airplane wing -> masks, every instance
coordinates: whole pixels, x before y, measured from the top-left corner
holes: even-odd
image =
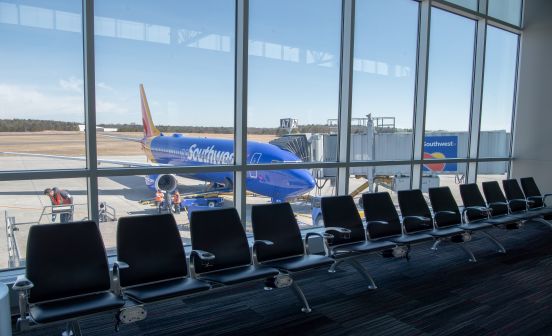
[[[32,153],[10,152],[0,152],[0,155],[11,155],[31,157],[37,157],[58,159],[65,160],[86,161],[86,157],[78,157],[57,155],[43,154]],[[169,164],[153,163],[145,163],[129,161],[117,160],[101,159],[97,159],[98,163],[115,164],[130,167],[146,167],[169,166],[174,166]]]
[[[109,134],[99,132],[98,131],[97,136],[103,137],[107,137],[119,140],[126,141],[137,142],[141,143],[143,142],[143,138],[139,138],[133,137],[124,136]]]

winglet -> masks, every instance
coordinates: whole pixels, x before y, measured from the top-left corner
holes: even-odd
[[[144,89],[143,84],[140,84],[141,109],[142,113],[142,120],[144,132],[144,136],[147,137],[157,136],[161,133],[155,126],[152,119],[149,107],[145,93]]]

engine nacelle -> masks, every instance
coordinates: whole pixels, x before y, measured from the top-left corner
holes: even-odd
[[[145,183],[150,189],[155,190],[159,189],[166,192],[171,193],[175,191],[178,187],[178,183],[175,175],[171,174],[157,174],[153,175],[149,175],[145,177]]]

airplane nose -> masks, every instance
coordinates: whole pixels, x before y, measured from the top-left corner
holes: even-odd
[[[315,187],[315,181],[313,177],[308,170],[303,169],[299,169],[295,171],[295,177],[297,181],[296,183],[297,185],[300,189],[301,193],[305,193],[311,190]]]

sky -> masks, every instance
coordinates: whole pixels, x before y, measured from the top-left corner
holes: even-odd
[[[234,0],[177,1],[95,0],[97,123],[141,123],[138,84],[144,83],[154,121],[159,125],[234,126]],[[341,5],[340,0],[250,0],[248,125],[256,127],[278,127],[280,118],[297,118],[300,124],[326,124],[327,119],[338,118]],[[81,1],[75,0],[0,0],[0,118],[30,118],[83,122],[82,34],[80,25]],[[363,117],[369,113],[377,117],[396,117],[396,126],[402,128],[412,128],[415,83],[418,3],[411,0],[357,0],[352,117]],[[475,22],[434,8],[432,13],[426,126],[428,130],[467,131],[470,101]],[[482,127],[486,129],[510,129],[517,37],[494,28],[489,30],[484,92]]]

